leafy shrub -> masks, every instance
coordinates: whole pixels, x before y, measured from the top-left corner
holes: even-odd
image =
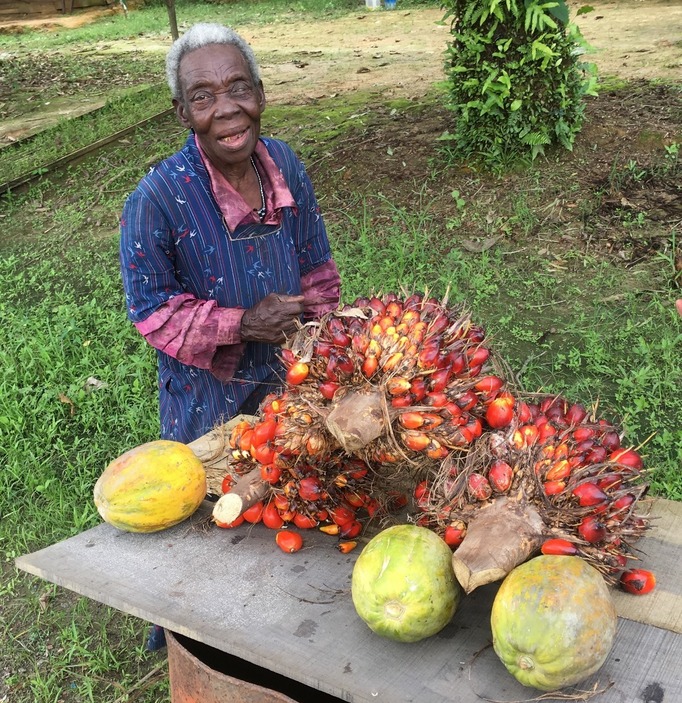
[[[450,21],[452,38],[446,50],[448,106],[455,114],[455,129],[443,137],[448,147],[457,157],[482,161],[489,166],[501,166],[519,159],[533,159],[544,152],[545,147],[558,143],[570,151],[583,122],[585,94],[594,95],[596,79],[594,67],[579,60],[586,46],[577,26],[568,21],[568,10],[563,0],[443,0],[445,19]]]

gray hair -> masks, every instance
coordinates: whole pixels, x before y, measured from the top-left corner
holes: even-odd
[[[173,98],[180,100],[182,96],[179,74],[181,60],[187,53],[211,44],[231,45],[236,47],[243,55],[248,65],[252,80],[256,86],[260,83],[260,77],[258,65],[253,51],[249,44],[231,28],[217,23],[197,23],[192,26],[177,40],[173,43],[166,57],[166,76]]]

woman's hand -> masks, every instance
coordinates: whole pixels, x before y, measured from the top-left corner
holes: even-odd
[[[241,323],[241,341],[255,341],[276,344],[281,344],[288,337],[293,336],[297,329],[296,322],[304,312],[304,295],[295,296],[271,293],[254,306],[244,312]]]
[[[681,317],[682,315],[682,299],[678,299],[676,302],[676,308]]]

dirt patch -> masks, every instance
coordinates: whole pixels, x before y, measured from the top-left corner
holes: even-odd
[[[418,98],[426,93],[434,82],[444,80],[443,57],[449,35],[449,27],[440,24],[444,11],[434,8],[395,11],[369,10],[333,20],[309,22],[280,22],[261,26],[249,25],[239,29],[254,48],[259,59],[269,101],[273,104],[300,104],[327,96],[363,91],[387,97]],[[601,76],[617,76],[624,79],[649,79],[678,80],[682,66],[682,43],[679,32],[682,21],[682,3],[665,0],[652,1],[630,0],[626,2],[596,3],[594,12],[575,17],[579,3],[572,4],[572,15],[595,52],[588,57],[596,63]],[[93,65],[89,80],[90,90],[105,85],[111,80],[104,60],[116,54],[134,52],[153,56],[159,81],[163,81],[163,56],[172,42],[169,36],[146,37],[89,45],[88,59]],[[120,9],[85,12],[73,16],[47,19],[39,22],[74,26]],[[0,127],[0,142],[7,141],[6,130],[11,129],[11,138],[17,139],[37,129],[35,118],[25,131],[15,124]],[[64,116],[63,104],[54,112],[46,104],[40,126],[48,126]],[[52,89],[47,77],[33,86],[37,93]],[[133,75],[129,85],[135,85],[137,79]]]

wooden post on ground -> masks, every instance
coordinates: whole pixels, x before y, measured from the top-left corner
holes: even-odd
[[[176,41],[179,37],[176,13],[175,10],[175,0],[166,0],[166,2],[170,24],[171,34],[173,41]]]

